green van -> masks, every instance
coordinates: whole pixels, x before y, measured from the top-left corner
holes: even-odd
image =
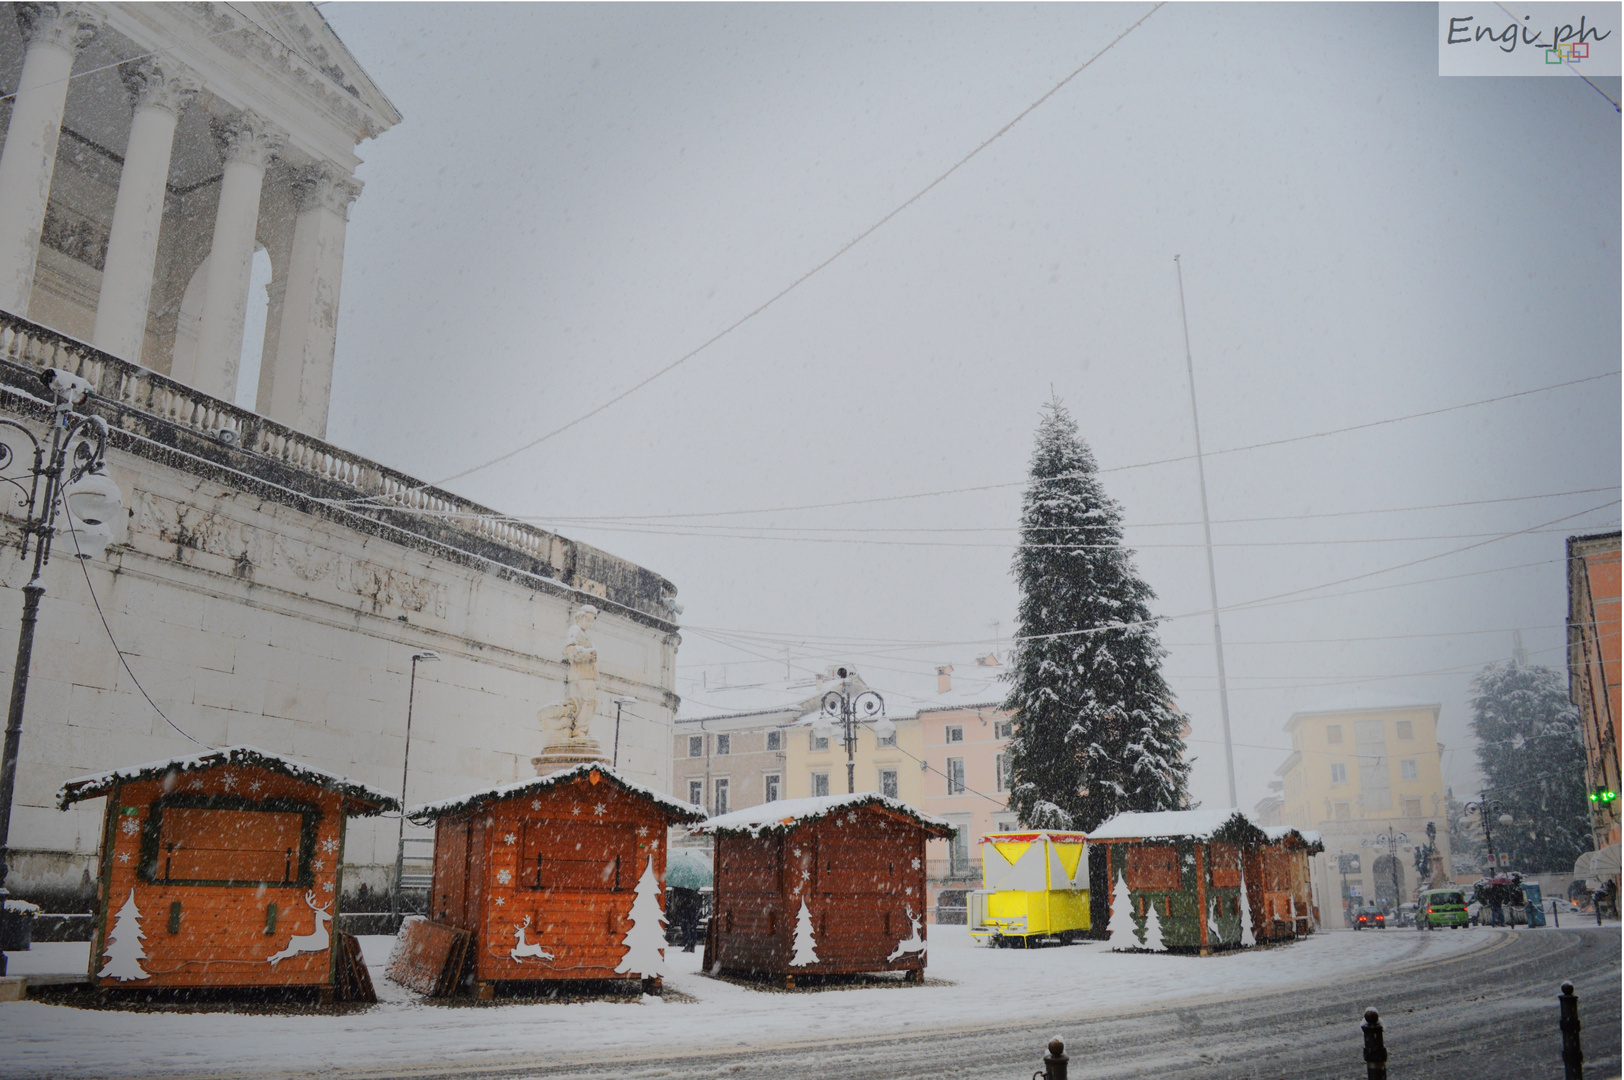
[[[1429,930],[1439,927],[1450,927],[1465,928],[1469,923],[1465,893],[1457,889],[1438,889],[1423,892],[1418,899],[1416,918],[1417,929]]]

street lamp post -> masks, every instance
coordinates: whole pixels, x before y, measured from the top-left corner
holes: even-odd
[[[108,522],[122,506],[118,488],[102,472],[109,432],[103,418],[73,411],[92,393],[90,383],[61,369],[47,368],[39,376],[55,400],[48,448],[21,422],[0,418],[0,425],[25,437],[34,449],[25,484],[19,475],[5,475],[19,460],[10,446],[0,441],[0,481],[12,486],[26,515],[20,543],[21,558],[28,558],[30,538],[34,538],[32,578],[23,586],[24,603],[0,769],[0,913],[9,894],[4,885],[9,869],[9,830],[22,725],[36,623],[45,588],[41,573],[49,561],[58,511],[65,508],[76,557],[92,558],[102,553],[113,536]],[[4,953],[0,951],[0,976],[7,974]]]
[[[1488,854],[1489,871],[1491,876],[1497,867],[1497,859],[1493,845],[1490,818],[1494,816],[1500,825],[1511,825],[1514,820],[1509,813],[1505,813],[1503,805],[1497,801],[1488,799],[1486,792],[1480,792],[1480,799],[1466,803],[1462,810],[1463,814],[1477,813],[1483,830]]]
[[[888,738],[896,731],[895,724],[886,717],[883,698],[877,693],[866,688],[852,694],[851,673],[843,667],[836,671],[841,680],[840,688],[826,693],[822,700],[822,707],[815,726],[828,731],[836,722],[840,725],[847,756],[848,794],[855,793],[855,747],[859,722],[871,721],[877,738]]]
[[[440,660],[438,653],[432,650],[425,650],[411,656],[411,672],[409,680],[408,709],[406,721],[401,790],[401,806],[397,834],[397,854],[391,898],[391,915],[398,915],[400,907],[401,879],[403,874],[404,834],[407,777],[409,768],[409,754],[412,717],[415,694],[415,674],[419,662],[436,662]]]
[[[620,729],[623,706],[636,703],[638,699],[628,696],[618,696],[613,700],[616,707],[616,715],[614,745],[612,757],[612,767],[618,768],[618,746],[620,739]]]
[[[1374,837],[1374,843],[1387,845],[1396,908],[1401,907],[1403,902],[1399,878],[1399,866],[1396,856],[1397,846],[1408,841],[1407,834],[1395,830],[1391,826]]]

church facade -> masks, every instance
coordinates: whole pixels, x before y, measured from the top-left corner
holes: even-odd
[[[310,4],[10,4],[0,18],[0,299],[0,414],[42,433],[49,420],[37,373],[63,367],[94,386],[86,406],[111,428],[108,468],[130,512],[104,558],[81,563],[58,545],[48,566],[31,671],[10,834],[13,893],[79,886],[93,862],[101,807],[56,811],[52,794],[69,777],[226,744],[250,744],[398,793],[414,804],[528,776],[545,739],[536,710],[566,696],[565,640],[578,611],[595,606],[599,707],[582,728],[605,747],[615,741],[615,698],[626,698],[617,754],[621,774],[661,791],[669,786],[677,629],[674,586],[659,575],[578,542],[529,526],[325,442],[348,209],[359,193],[356,147],[402,119]],[[32,567],[17,554],[24,507],[0,498],[0,681],[10,684],[23,586]],[[254,252],[264,250],[272,268],[261,371],[252,409],[235,404]],[[349,831],[345,884],[384,885],[396,859],[396,820],[370,819]],[[14,452],[4,474],[26,471],[30,456]]]

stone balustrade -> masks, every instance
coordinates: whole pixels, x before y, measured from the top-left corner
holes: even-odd
[[[93,405],[115,431],[115,444],[140,454],[142,442],[160,445],[224,468],[226,474],[257,481],[329,513],[386,525],[389,539],[413,538],[543,578],[655,618],[672,629],[674,588],[660,576],[528,524],[506,519],[492,510],[208,394],[8,312],[0,311],[0,384],[39,398],[44,394],[34,374],[48,367],[61,368],[89,381],[98,399]]]

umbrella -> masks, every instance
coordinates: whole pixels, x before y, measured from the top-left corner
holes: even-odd
[[[667,888],[682,888],[698,890],[712,884],[713,876],[710,860],[686,851],[672,854],[668,861],[665,882]]]

